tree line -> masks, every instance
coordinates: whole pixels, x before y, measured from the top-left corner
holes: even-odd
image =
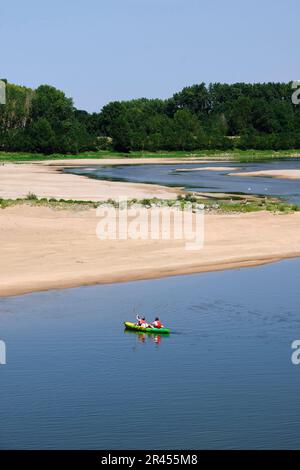
[[[7,101],[5,105],[0,105],[0,149],[4,151],[21,151],[46,153],[68,153],[75,154],[82,151],[113,150],[121,152],[140,151],[173,151],[177,150],[190,151],[204,149],[279,149],[300,148],[300,107],[293,104],[291,98],[292,91],[290,83],[272,83],[254,84],[238,83],[230,85],[217,83],[208,85],[202,83],[185,88],[167,100],[142,98],[128,101],[117,101],[106,104],[99,113],[90,113],[75,108],[72,99],[67,97],[63,92],[49,85],[42,85],[35,90],[12,84],[7,84]]]

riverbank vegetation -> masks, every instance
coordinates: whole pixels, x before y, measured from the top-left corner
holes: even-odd
[[[178,196],[177,200],[173,199],[167,200],[163,200],[155,198],[139,200],[135,199],[128,201],[128,207],[139,206],[149,209],[163,207],[177,207],[180,211],[191,207],[193,211],[204,210],[207,212],[238,213],[265,211],[277,213],[290,213],[300,211],[300,206],[295,204],[290,204],[275,198],[271,198],[256,196],[249,198],[242,195],[212,195],[200,196],[195,194],[187,193],[188,194]],[[101,206],[112,206],[118,209],[119,203],[111,199],[102,202],[90,201],[70,200],[51,198],[38,198],[34,193],[28,193],[27,198],[7,199],[0,198],[0,208],[3,209],[17,205],[44,206],[53,208],[59,210],[80,210],[95,209]]]
[[[230,85],[217,83],[208,85],[202,83],[185,88],[168,99],[135,99],[130,101],[112,102],[103,107],[97,114],[75,109],[72,99],[65,96],[63,92],[47,85],[42,85],[35,90],[7,83],[7,105],[0,105],[0,150],[8,152],[23,152],[23,161],[31,159],[32,152],[42,159],[44,155],[80,154],[92,152],[95,156],[99,151],[103,151],[108,155],[114,150],[114,156],[121,156],[133,153],[133,156],[150,152],[195,153],[199,155],[220,152],[241,154],[250,149],[259,152],[266,150],[281,151],[300,148],[300,107],[293,104],[291,100],[292,89],[290,83],[274,83],[252,84],[239,83]],[[11,159],[16,158],[11,154]]]
[[[294,149],[278,151],[270,150],[240,150],[236,149],[227,151],[215,150],[198,150],[191,152],[182,151],[164,152],[148,152],[137,151],[126,154],[120,152],[100,150],[83,152],[75,155],[71,154],[53,154],[45,155],[40,153],[10,152],[0,152],[0,163],[35,162],[39,162],[47,160],[63,160],[78,159],[76,160],[92,159],[99,160],[108,158],[111,159],[129,158],[133,158],[137,160],[144,158],[168,159],[203,158],[203,160],[220,161],[251,162],[255,162],[291,158],[300,158],[300,150]]]

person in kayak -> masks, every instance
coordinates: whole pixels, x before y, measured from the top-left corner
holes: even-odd
[[[136,325],[141,327],[145,328],[149,327],[149,325],[146,321],[145,317],[144,316],[136,315],[137,322]]]
[[[162,325],[160,320],[159,317],[156,317],[154,321],[151,323],[151,327],[153,328],[157,328],[158,329],[162,328]]]

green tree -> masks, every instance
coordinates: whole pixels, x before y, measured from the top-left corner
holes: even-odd
[[[56,136],[47,118],[43,117],[32,123],[28,130],[28,136],[30,137],[30,141],[31,149],[38,152],[47,153],[45,154],[51,153],[56,150],[57,146]]]

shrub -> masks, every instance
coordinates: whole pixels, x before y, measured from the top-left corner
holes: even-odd
[[[38,200],[38,199],[37,195],[31,192],[29,192],[26,197],[27,200]]]

